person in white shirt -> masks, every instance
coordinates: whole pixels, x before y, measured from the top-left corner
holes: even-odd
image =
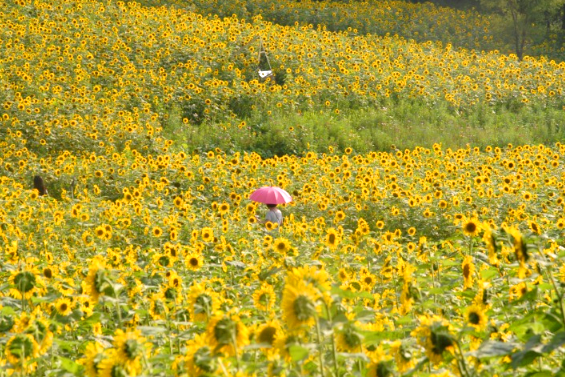
[[[266,214],[266,215],[265,219],[263,223],[269,222],[273,223],[278,224],[278,227],[282,226],[283,221],[283,217],[281,211],[277,208],[277,204],[266,204],[269,209]]]

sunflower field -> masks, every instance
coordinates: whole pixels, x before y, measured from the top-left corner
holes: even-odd
[[[565,375],[565,144],[557,141],[563,132],[557,118],[563,109],[565,64],[537,57],[518,62],[514,56],[455,49],[444,43],[418,43],[395,36],[354,35],[353,31],[331,31],[313,26],[274,25],[258,15],[251,19],[205,15],[177,6],[86,0],[0,0],[0,376],[464,376]],[[438,143],[405,147],[400,128],[391,130],[385,145],[370,141],[385,138],[385,126],[331,129],[345,114],[367,108],[403,108],[407,103],[474,115],[506,108],[548,121],[534,130],[518,123],[519,134],[537,135],[537,143],[517,144],[506,141],[507,124],[498,125],[498,144],[473,145],[475,130],[453,129],[468,145],[453,147]],[[267,184],[287,189],[294,201],[281,207],[285,222],[279,227],[261,221],[267,208],[248,199],[254,190]],[[268,48],[275,76],[262,81],[256,75],[259,40]],[[316,134],[305,123],[315,115],[321,120]],[[33,186],[36,175],[44,180],[48,194]],[[285,140],[290,154],[273,149]],[[284,123],[284,114],[293,114],[295,123]],[[422,138],[413,128],[412,141]]]

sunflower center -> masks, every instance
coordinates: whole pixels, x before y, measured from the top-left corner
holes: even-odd
[[[272,326],[268,326],[260,332],[259,337],[259,342],[271,345],[273,344],[276,332],[276,328]]]
[[[470,278],[471,272],[470,264],[465,264],[463,268],[463,274],[466,279]]]
[[[45,268],[43,271],[44,278],[45,276],[47,279],[51,279],[53,275],[53,273],[51,269],[49,268]]]
[[[433,353],[437,355],[441,355],[445,350],[453,344],[451,338],[447,335],[439,333],[439,334],[432,331],[431,337],[431,341],[433,346],[431,349]]]
[[[196,267],[200,264],[199,263],[198,259],[193,257],[194,258],[190,258],[189,262],[191,266]]]
[[[478,325],[480,322],[480,316],[477,314],[479,313],[471,312],[468,317],[470,323],[474,325]]]
[[[469,222],[465,224],[465,230],[466,232],[471,234],[476,232],[477,226],[474,222]]]

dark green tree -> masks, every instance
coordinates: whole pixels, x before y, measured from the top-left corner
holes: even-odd
[[[490,10],[499,14],[508,21],[511,31],[512,42],[517,57],[522,60],[533,31],[538,30],[540,25],[547,25],[548,14],[556,14],[565,5],[565,0],[481,0],[481,4],[484,9]]]

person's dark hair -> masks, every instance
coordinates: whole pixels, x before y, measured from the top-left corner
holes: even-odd
[[[267,204],[267,207],[271,209],[277,207],[277,204]]]
[[[40,176],[36,175],[35,177],[34,175],[34,188],[38,190],[40,196],[41,194],[42,196],[47,194],[47,190],[45,184],[43,180]]]

